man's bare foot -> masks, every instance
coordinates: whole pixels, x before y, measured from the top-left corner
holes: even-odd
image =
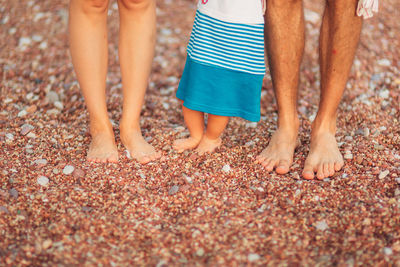
[[[312,136],[311,139],[310,150],[304,166],[303,175],[304,179],[314,179],[316,172],[316,177],[319,179],[323,179],[334,175],[335,171],[339,171],[343,167],[344,163],[343,158],[339,150],[334,134],[327,132],[321,132]]]
[[[129,152],[132,158],[136,159],[139,163],[144,164],[148,163],[157,159],[161,157],[161,152],[155,150],[153,146],[146,142],[142,135],[140,131],[136,131],[126,132],[121,129],[121,140],[124,145]]]
[[[222,143],[222,139],[220,138],[214,139],[210,139],[204,135],[203,136],[201,140],[196,149],[196,151],[199,155],[203,155],[206,153],[210,153],[212,152],[219,147]]]
[[[201,140],[201,138],[195,138],[191,136],[190,137],[181,139],[178,139],[173,142],[173,148],[179,153],[181,153],[185,151],[185,150],[192,149],[196,148],[199,144]]]
[[[93,162],[111,162],[115,163],[118,162],[118,151],[115,142],[114,135],[106,132],[100,132],[92,135],[92,140],[88,152],[87,156],[87,160]]]
[[[290,131],[286,131],[278,129],[272,136],[270,141],[267,147],[258,155],[255,162],[261,164],[269,173],[275,168],[276,173],[281,174],[285,174],[289,172],[289,169],[293,161],[293,155],[296,148],[300,143],[297,137],[297,129],[294,134]]]

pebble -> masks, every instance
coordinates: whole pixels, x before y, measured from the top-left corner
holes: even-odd
[[[66,165],[63,170],[63,174],[68,175],[70,175],[75,169],[74,167],[70,165]]]
[[[132,159],[132,158],[129,151],[127,150],[125,150],[126,155],[128,159]]]
[[[19,193],[18,192],[15,188],[13,188],[9,190],[9,193],[12,197],[17,198],[18,198]]]
[[[42,245],[42,247],[45,251],[46,250],[51,247],[53,243],[52,244],[52,240],[48,239],[44,241]]]
[[[249,262],[253,262],[259,260],[260,258],[260,256],[259,255],[254,253],[250,253],[248,256],[248,260]]]
[[[26,111],[29,113],[33,113],[37,111],[37,106],[36,105],[32,105],[28,107],[27,106]]]
[[[34,126],[33,126],[29,124],[23,124],[21,128],[20,134],[24,136],[28,134],[30,131],[34,129]]]
[[[18,114],[17,116],[20,117],[25,117],[28,113],[25,109],[23,110],[21,110]]]
[[[231,167],[227,164],[223,166],[222,170],[227,173],[231,171]]]
[[[185,174],[183,174],[184,178],[186,181],[187,182],[190,184],[193,183],[193,179]]]
[[[64,107],[62,102],[58,101],[55,101],[54,104],[55,107],[60,110],[63,110]]]
[[[46,97],[47,98],[49,102],[54,104],[57,101],[59,101],[59,95],[55,92],[50,90],[50,91],[47,92]]]
[[[49,182],[49,179],[45,176],[41,176],[37,178],[37,183],[42,186],[46,186]]]
[[[46,110],[46,114],[51,115],[59,115],[60,114],[60,110],[56,109],[51,109],[47,111]]]
[[[29,138],[36,138],[36,134],[32,132],[29,132],[26,136]]]
[[[316,226],[316,229],[323,231],[327,230],[329,227],[325,220],[321,220],[323,221],[318,221],[315,226]]]
[[[175,185],[171,187],[168,193],[169,195],[173,195],[177,193],[179,190],[179,186]]]
[[[385,59],[381,59],[377,61],[378,65],[388,67],[386,66],[391,66],[391,61],[389,59],[383,58]]]
[[[399,185],[400,183],[400,178],[395,178],[395,180]]]
[[[245,127],[248,128],[256,128],[258,123],[256,122],[248,122],[250,123],[246,123]]]
[[[196,251],[196,255],[200,257],[202,257],[204,254],[204,249],[202,248],[200,248]]]
[[[390,94],[389,90],[386,89],[379,92],[379,97],[385,99],[389,98],[389,92]]]
[[[392,248],[388,247],[385,247],[383,250],[384,254],[387,255],[392,255],[393,253]]]
[[[316,24],[318,23],[320,19],[320,15],[317,13],[309,9],[305,9],[304,12],[304,17],[307,22],[312,22],[310,23]]]
[[[19,39],[18,46],[20,49],[20,50],[24,51],[29,47],[32,42],[31,38],[27,37],[22,37]]]
[[[79,169],[75,169],[73,172],[73,176],[77,178],[80,178],[85,176],[85,172],[83,170]]]
[[[34,164],[39,165],[43,165],[41,166],[47,165],[48,161],[45,159],[36,159],[34,162]]]
[[[349,153],[344,155],[344,159],[350,160],[353,159],[353,154]]]
[[[391,172],[388,170],[387,170],[380,172],[380,173],[378,177],[379,179],[383,179]]]
[[[363,157],[359,155],[356,157],[356,160],[357,164],[362,164],[363,160]]]
[[[5,135],[8,140],[13,141],[14,139],[14,135],[10,133],[6,133]]]
[[[4,206],[0,206],[0,212],[3,212],[7,214],[9,213],[8,209]]]

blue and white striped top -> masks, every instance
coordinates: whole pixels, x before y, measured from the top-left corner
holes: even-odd
[[[187,49],[188,55],[192,60],[205,64],[253,74],[265,75],[264,45],[264,23],[254,24],[248,24],[227,22],[212,17],[202,13],[201,11],[197,10],[193,28]]]

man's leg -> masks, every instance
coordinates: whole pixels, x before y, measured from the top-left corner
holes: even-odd
[[[142,135],[140,127],[140,115],[145,93],[147,88],[154,52],[156,27],[155,6],[155,0],[118,0],[120,19],[119,52],[119,56],[121,68],[124,99],[122,117],[120,125],[121,139],[123,143],[133,157],[142,163],[146,163],[160,157],[160,153],[155,150],[152,146],[145,141]]]
[[[304,19],[302,1],[298,0],[285,1],[279,0],[267,0],[267,5],[265,19],[265,26],[266,46],[273,85],[278,106],[278,130],[273,134],[268,146],[257,158],[257,162],[263,165],[268,171],[272,171],[275,167],[277,173],[284,174],[288,172],[293,160],[293,154],[298,142],[297,138],[299,125],[299,121],[297,113],[297,93],[299,81],[299,70],[302,58],[304,47]]]
[[[89,161],[104,162],[116,162],[118,159],[118,153],[114,138],[113,130],[107,113],[105,87],[106,83],[108,52],[107,43],[107,20],[108,0],[71,0],[69,10],[69,30],[70,48],[73,65],[88,108],[90,123],[90,131],[92,138],[87,157]]]
[[[316,172],[318,180],[331,176],[343,167],[343,159],[338,148],[335,137],[336,127],[337,110],[343,93],[354,58],[362,26],[362,19],[356,16],[356,11],[357,0],[327,0],[320,34],[320,58],[321,80],[321,94],[318,113],[312,125],[310,151],[305,163],[303,174],[304,178],[309,179],[313,179]]]

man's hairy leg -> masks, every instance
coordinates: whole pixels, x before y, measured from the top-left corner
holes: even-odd
[[[257,158],[257,162],[264,166],[267,171],[275,170],[278,174],[284,174],[288,172],[293,160],[293,154],[298,142],[297,138],[299,125],[299,121],[297,113],[297,93],[299,81],[299,70],[304,48],[304,22],[303,5],[301,0],[290,1],[272,0],[267,0],[267,5],[265,17],[265,40],[270,70],[275,94],[278,106],[278,127],[276,132],[272,136],[268,146],[262,152]]]
[[[346,85],[358,43],[362,25],[362,19],[356,16],[356,0],[327,0],[320,35],[320,60],[321,82],[321,94],[318,113],[312,125],[311,141],[309,154],[306,160],[303,172],[303,177],[307,179],[313,179],[315,175],[319,180],[331,176],[343,167],[343,159],[335,139],[336,127],[337,110]]]

